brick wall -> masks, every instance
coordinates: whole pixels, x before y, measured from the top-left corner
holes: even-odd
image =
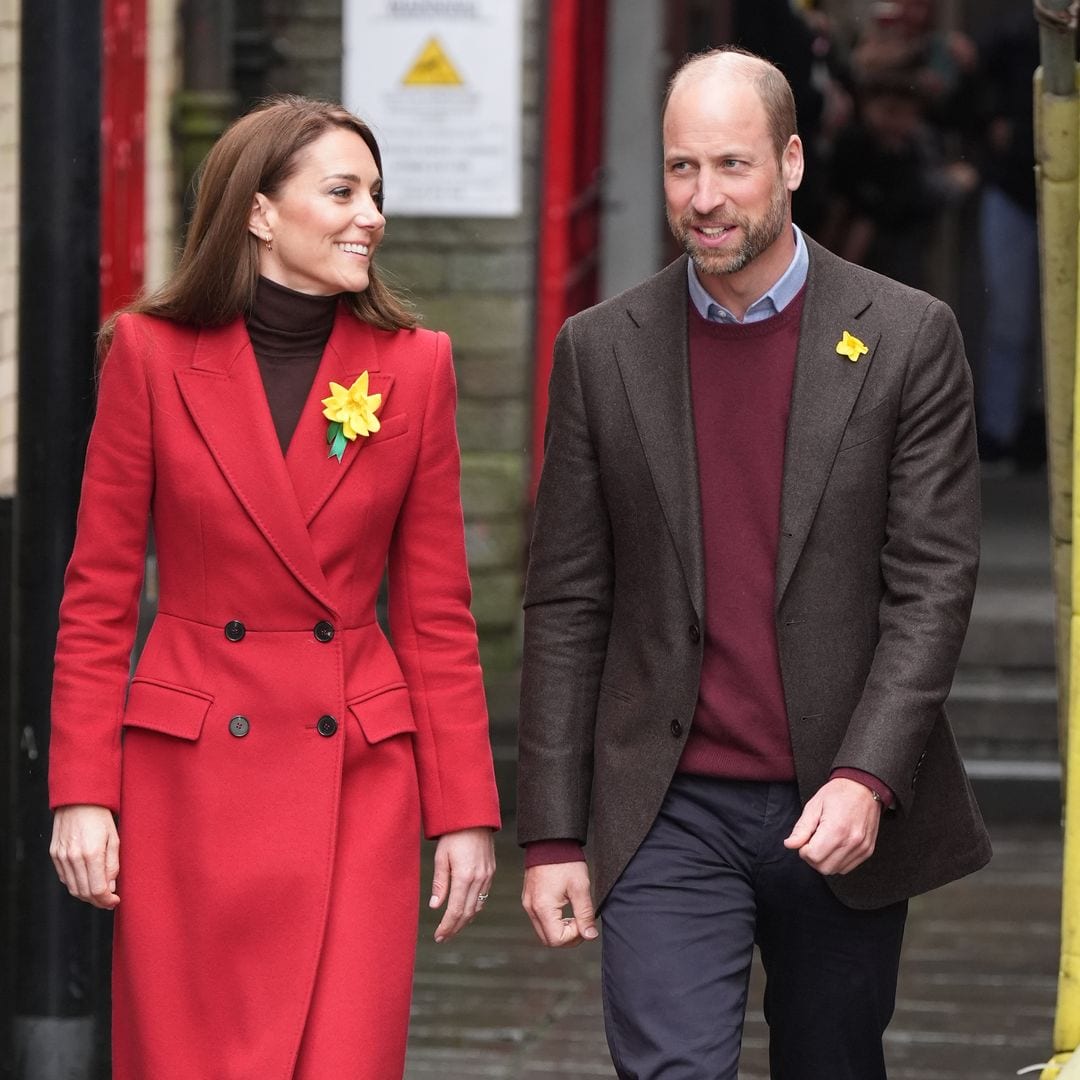
[[[264,0],[265,17],[272,34],[273,47],[279,61],[273,68],[268,89],[272,92],[291,92],[337,101],[341,95],[341,60],[342,4],[348,0]]]
[[[16,457],[17,330],[19,89],[20,4],[17,0],[0,0],[0,498],[13,498],[15,487]]]

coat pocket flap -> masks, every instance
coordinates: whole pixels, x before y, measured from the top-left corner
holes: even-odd
[[[347,706],[359,723],[367,742],[373,744],[398,734],[416,732],[416,723],[412,712],[408,688],[403,684],[396,684],[347,702]]]
[[[199,738],[207,713],[214,699],[211,695],[161,682],[136,677],[130,685],[123,722],[124,726],[151,730],[183,739],[195,740]]]

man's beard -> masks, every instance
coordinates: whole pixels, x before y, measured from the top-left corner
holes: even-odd
[[[693,261],[698,273],[717,276],[736,273],[744,268],[770,246],[782,233],[787,219],[787,190],[778,182],[764,216],[755,220],[733,211],[725,213],[722,220],[714,222],[707,218],[699,218],[691,208],[677,221],[668,210],[667,216],[672,233]],[[720,224],[740,227],[744,239],[735,251],[721,251],[700,247],[693,232],[694,227],[712,227]]]

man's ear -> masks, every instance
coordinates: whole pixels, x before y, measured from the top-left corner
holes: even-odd
[[[804,174],[804,159],[803,146],[798,135],[791,135],[781,157],[781,173],[785,187],[792,192],[799,188]]]
[[[273,208],[268,199],[261,192],[257,192],[254,197],[249,217],[249,231],[260,240],[265,240],[268,235],[272,235],[272,226]]]

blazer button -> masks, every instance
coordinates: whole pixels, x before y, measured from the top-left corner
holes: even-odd
[[[681,736],[683,729],[681,722],[677,719],[673,719],[671,722],[671,732],[673,736],[677,738]]]
[[[319,734],[325,737],[331,737],[336,733],[338,726],[336,719],[332,716],[328,715],[323,715],[317,722],[317,730]]]
[[[229,730],[232,735],[238,738],[241,738],[247,735],[250,729],[250,725],[248,719],[240,714],[232,718],[229,723]]]
[[[700,640],[700,630],[697,624],[691,624],[689,627],[689,637],[692,643],[698,643]]]
[[[229,641],[236,642],[240,641],[246,635],[246,629],[243,623],[237,620],[232,620],[225,625],[224,630],[224,634]]]
[[[321,620],[314,625],[313,634],[316,640],[323,643],[328,643],[333,639],[335,632],[333,625],[325,620]]]

